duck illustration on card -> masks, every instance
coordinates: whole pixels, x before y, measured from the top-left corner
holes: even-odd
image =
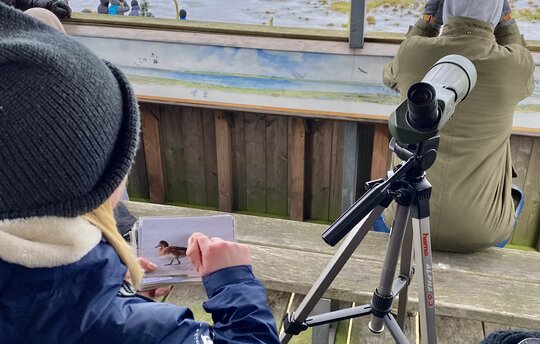
[[[133,238],[136,238],[135,245],[138,256],[144,257],[157,265],[157,269],[150,273],[146,272],[142,282],[142,289],[149,289],[161,285],[188,282],[200,282],[201,280],[186,255],[189,237],[192,233],[199,232],[211,237],[218,237],[228,241],[236,241],[234,217],[229,214],[219,215],[188,217],[177,216],[173,217],[140,217],[133,229]]]

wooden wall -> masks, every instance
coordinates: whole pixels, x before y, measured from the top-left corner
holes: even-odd
[[[246,212],[302,220],[329,222],[335,220],[350,202],[346,200],[360,196],[364,191],[364,183],[369,180],[383,177],[388,165],[388,132],[385,124],[353,123],[327,119],[314,119],[242,112],[233,112],[171,105],[141,104],[143,132],[142,143],[129,179],[128,189],[131,198],[159,203],[178,204],[237,212]],[[525,191],[526,203],[510,244],[536,247],[540,225],[540,138],[513,135],[511,142],[513,162],[519,177],[516,183]],[[352,125],[354,137],[351,146],[350,127]]]

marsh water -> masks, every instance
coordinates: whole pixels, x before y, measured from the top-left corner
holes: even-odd
[[[349,16],[348,10],[350,1],[316,0],[178,0],[179,6],[187,11],[187,19],[191,20],[280,26],[346,30]],[[417,19],[423,7],[425,0],[404,0],[400,1],[392,0],[368,0],[368,8],[367,15],[368,19],[367,31],[392,32],[405,32],[408,26]],[[526,39],[531,40],[540,40],[540,0],[515,0],[511,2],[517,15],[520,28]],[[175,18],[176,10],[173,0],[148,0],[150,4],[150,11],[156,18]],[[85,9],[96,11],[99,0],[71,0],[70,4],[77,13]]]

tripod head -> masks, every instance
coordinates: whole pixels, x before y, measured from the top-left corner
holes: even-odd
[[[436,158],[439,141],[439,131],[451,119],[456,105],[465,99],[475,85],[477,76],[475,68],[471,61],[461,55],[449,55],[442,58],[431,67],[422,82],[414,84],[408,90],[407,97],[396,109],[391,115],[388,124],[389,130],[393,137],[390,143],[390,149],[401,159],[405,162],[397,166],[385,181],[381,179],[366,183],[368,191],[333,223],[322,235],[323,240],[329,245],[334,246],[377,205],[388,206],[393,198],[400,198],[395,191],[392,196],[393,184],[399,181],[406,180],[413,182],[424,177],[426,170],[432,166]]]

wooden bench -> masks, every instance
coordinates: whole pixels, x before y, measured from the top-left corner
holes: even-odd
[[[511,328],[540,329],[540,253],[493,248],[474,254],[455,254],[435,252],[433,257],[437,318],[437,331],[440,343],[477,343],[494,330]],[[336,249],[326,245],[319,236],[328,226],[310,223],[245,215],[235,214],[238,241],[248,244],[252,250],[254,270],[268,290],[269,302],[279,326],[288,306],[295,309],[326,265]],[[358,305],[369,303],[374,289],[378,285],[387,238],[385,234],[370,232],[324,296],[339,301],[340,306],[349,307],[353,301]],[[378,336],[371,334],[367,328],[368,316],[352,320],[339,322],[336,343],[390,343],[392,339],[387,331]],[[134,202],[125,202],[134,216],[191,216],[217,214],[213,211]],[[201,285],[191,286],[181,286],[174,288],[168,302],[191,307],[198,318],[210,320],[199,305],[206,299]],[[413,343],[418,334],[416,275],[411,289],[406,334]],[[310,331],[294,338],[291,343],[310,343]]]

